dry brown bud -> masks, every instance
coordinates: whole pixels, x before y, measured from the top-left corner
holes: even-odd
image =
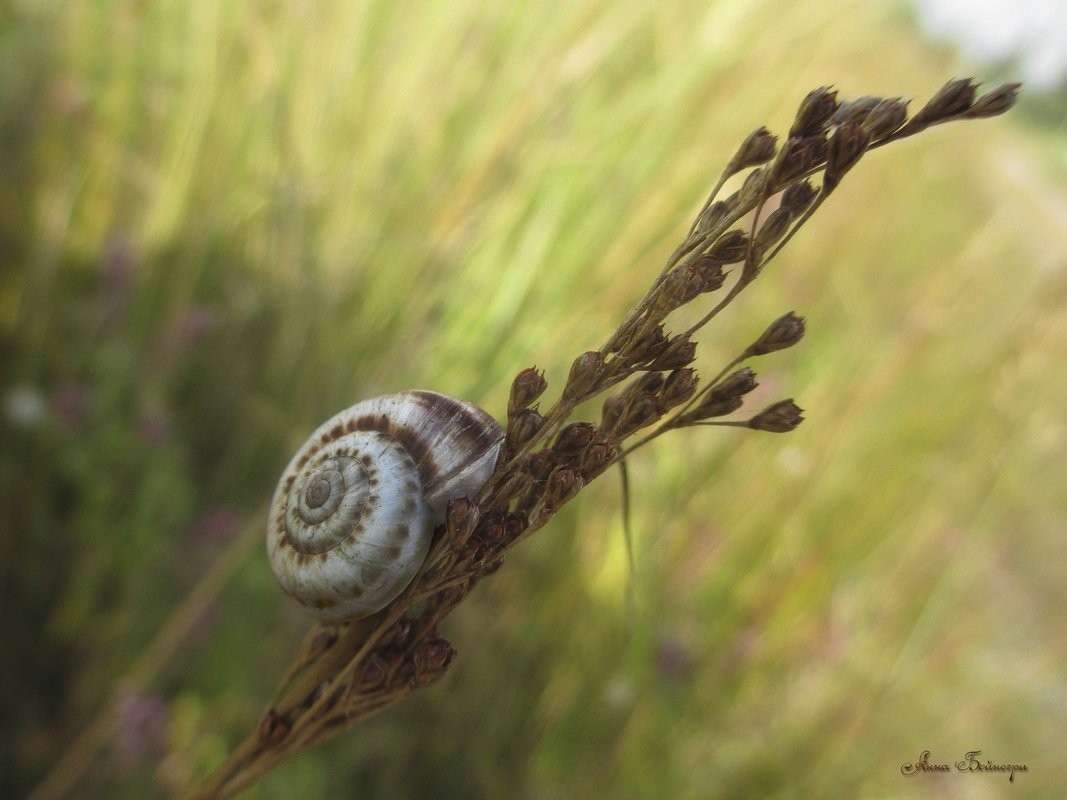
[[[716,290],[722,286],[727,276],[723,268],[723,262],[710,254],[702,254],[693,261],[690,266],[700,274],[703,285],[702,291],[706,293]]]
[[[755,374],[749,367],[743,367],[733,372],[713,387],[709,394],[709,398],[717,399],[730,398],[739,398],[755,389],[758,385]]]
[[[689,302],[703,290],[703,282],[700,272],[691,265],[685,265],[677,268],[668,274],[659,291],[655,304],[654,317],[664,316],[671,311]]]
[[[756,242],[760,249],[769,247],[779,240],[786,232],[794,217],[793,211],[784,205],[770,213],[757,233]]]
[[[445,527],[449,540],[456,549],[462,546],[478,523],[480,516],[479,507],[468,498],[457,498],[449,501],[446,508]]]
[[[685,335],[679,335],[671,340],[666,350],[650,364],[650,369],[657,370],[672,370],[688,366],[695,359],[696,351],[696,343],[692,341]]]
[[[613,444],[605,440],[593,442],[582,454],[579,466],[580,471],[585,483],[589,482],[606,470],[613,462],[617,451]]]
[[[504,526],[506,541],[513,541],[519,537],[528,527],[528,520],[526,514],[521,511],[508,512]]]
[[[697,224],[698,230],[705,231],[710,230],[724,218],[728,210],[728,206],[726,202],[722,201],[717,201],[709,206],[701,215],[698,219]]]
[[[509,420],[506,436],[506,443],[507,451],[512,454],[536,436],[544,424],[544,417],[535,410],[526,408],[513,415]]]
[[[789,186],[783,191],[781,206],[790,209],[796,217],[801,215],[810,205],[818,192],[809,181],[803,180]]]
[[[764,164],[775,155],[777,137],[773,135],[763,126],[748,135],[729,164],[726,171],[729,176],[748,167]]]
[[[577,455],[585,449],[593,439],[597,429],[592,423],[584,422],[576,422],[567,425],[561,429],[552,448],[559,456],[566,457]]]
[[[694,409],[681,417],[680,421],[683,425],[697,421],[715,417],[725,416],[737,410],[743,405],[743,399],[739,396],[716,397],[713,391],[709,396]]]
[[[547,383],[542,373],[534,367],[522,370],[515,378],[511,388],[508,406],[508,417],[514,416],[523,409],[527,408],[540,397],[547,387]]]
[[[632,398],[626,408],[624,414],[617,427],[615,434],[616,438],[621,438],[629,435],[635,431],[657,421],[662,415],[659,407],[658,395],[651,393],[643,393]]]
[[[772,168],[772,189],[780,187],[798,177],[803,175],[823,161],[826,155],[827,145],[825,135],[789,139],[783,147]]]
[[[618,424],[626,407],[627,401],[625,397],[621,395],[617,395],[606,399],[603,404],[601,418],[601,429],[604,434],[610,436]]]
[[[584,485],[583,479],[576,470],[565,467],[557,467],[549,476],[546,485],[544,500],[547,508],[551,511],[555,511],[575,496]]]
[[[803,421],[802,410],[790,398],[776,403],[765,409],[747,422],[748,427],[757,430],[782,433],[792,431]]]
[[[920,111],[916,113],[909,124],[909,127],[923,127],[952,117],[966,112],[972,105],[977,87],[970,78],[949,80]]]
[[[563,398],[570,401],[575,401],[583,399],[594,391],[605,369],[604,358],[603,354],[598,351],[587,351],[576,358],[571,367],[566,385],[563,392]]]
[[[758,356],[793,346],[803,337],[805,330],[804,318],[798,316],[791,311],[773,322],[755,342],[746,349],[744,357]]]
[[[842,102],[831,119],[832,125],[839,125],[849,122],[862,124],[873,109],[881,102],[881,98],[869,96],[863,96],[854,100]]]
[[[439,679],[444,673],[455,655],[455,651],[447,641],[441,638],[433,637],[421,643],[412,657],[414,669],[409,684],[414,687],[425,687]]]
[[[755,202],[762,192],[766,182],[767,170],[760,168],[751,171],[746,177],[738,194],[738,202],[742,204],[747,204],[751,202]]]
[[[527,466],[532,477],[536,481],[540,481],[545,480],[551,471],[556,466],[557,460],[557,456],[552,450],[547,448],[532,454],[527,462]]]
[[[626,397],[631,398],[641,394],[649,393],[654,394],[658,393],[663,386],[665,377],[662,372],[654,371],[643,374],[629,385],[626,389],[624,393]]]
[[[811,91],[802,101],[799,107],[793,124],[789,132],[789,138],[813,136],[825,132],[833,115],[837,108],[836,91],[824,86]]]
[[[854,123],[845,123],[837,128],[830,138],[824,180],[824,191],[828,192],[836,188],[841,179],[859,160],[866,150],[870,140],[869,133],[861,126]]]
[[[868,132],[871,141],[878,141],[896,132],[907,120],[907,99],[897,97],[884,99],[871,111],[862,124]]]
[[[980,118],[996,116],[1004,113],[1014,106],[1017,100],[1019,90],[1022,84],[1018,83],[1010,83],[996,87],[977,99],[965,116],[972,118]]]
[[[669,343],[662,324],[658,324],[639,339],[633,342],[629,355],[628,361],[632,366],[656,358],[665,350]]]
[[[744,260],[747,254],[749,245],[749,238],[744,232],[738,229],[734,229],[723,234],[717,239],[708,252],[709,255],[724,264],[736,263]]]
[[[261,739],[269,744],[276,745],[287,737],[292,728],[292,720],[287,716],[278,714],[272,707],[266,713],[260,721],[258,732]]]
[[[689,400],[695,393],[698,381],[695,370],[688,368],[673,371],[667,378],[659,394],[661,406],[666,409],[674,408]]]

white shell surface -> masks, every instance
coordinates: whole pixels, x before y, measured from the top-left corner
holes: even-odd
[[[467,403],[435,392],[412,391],[366,400],[338,414],[319,427],[291,460],[275,492],[268,529],[267,548],[272,567],[283,588],[312,614],[332,621],[368,616],[384,607],[410,583],[424,560],[435,526],[443,521],[448,499],[475,494],[493,472],[503,439],[503,430],[487,413]]]

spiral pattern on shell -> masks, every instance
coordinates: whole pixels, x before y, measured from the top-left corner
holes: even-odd
[[[416,575],[431,544],[433,531],[443,520],[448,500],[477,493],[493,472],[503,440],[503,430],[487,413],[468,403],[433,391],[410,391],[363,401],[324,422],[293,457],[275,490],[267,536],[268,558],[283,590],[315,616],[334,621],[357,618],[375,613],[398,596]]]

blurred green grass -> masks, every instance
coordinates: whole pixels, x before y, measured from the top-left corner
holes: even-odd
[[[21,3],[3,11],[0,184],[3,555],[3,794],[27,792],[111,691],[182,596],[268,498],[287,456],[324,417],[364,396],[423,385],[471,399],[500,417],[512,373],[536,362],[557,388],[574,353],[598,345],[658,270],[736,142],[762,122],[781,132],[806,90],[831,82],[844,94],[927,95],[964,66],[920,43],[898,5],[579,1],[551,11],[523,5],[488,11],[476,3]],[[809,420],[789,438],[711,431],[655,446],[631,463],[637,564],[628,572],[615,479],[602,480],[481,587],[447,627],[461,654],[445,682],[273,774],[247,796],[490,797],[995,797],[1005,791],[1000,775],[901,776],[899,767],[925,749],[951,763],[970,750],[1031,766],[1010,791],[1039,798],[1067,782],[1056,739],[1065,722],[1064,440],[1067,182],[1052,145],[1014,118],[949,127],[871,155],[766,276],[705,338],[710,370],[791,307],[810,320],[804,346],[758,363],[765,400],[796,396]],[[210,770],[258,717],[306,622],[278,593],[257,546],[182,650],[147,691],[127,696],[115,739],[81,785],[85,796],[136,797],[170,792]]]

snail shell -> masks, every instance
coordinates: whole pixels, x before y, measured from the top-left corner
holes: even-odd
[[[316,617],[334,621],[365,617],[385,607],[412,581],[426,556],[435,527],[443,521],[448,500],[477,493],[493,472],[504,436],[502,428],[485,411],[461,400],[430,391],[410,391],[363,401],[324,422],[292,458],[275,491],[268,527],[267,552],[274,572],[284,591]]]

